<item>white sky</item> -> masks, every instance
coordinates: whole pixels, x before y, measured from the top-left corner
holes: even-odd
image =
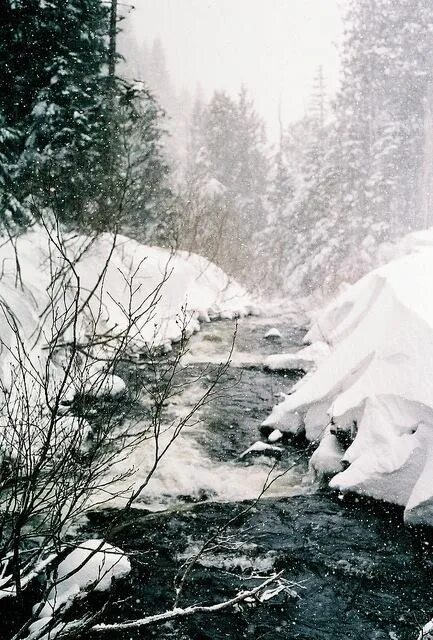
[[[235,95],[243,82],[249,89],[259,112],[265,119],[271,134],[278,130],[278,107],[280,100],[283,123],[302,117],[310,95],[314,76],[319,65],[323,65],[329,92],[334,94],[338,77],[338,46],[341,35],[339,0],[135,0],[134,25],[139,43],[145,40],[150,44],[159,35],[166,51],[168,68],[173,82],[177,88],[186,87],[194,94],[196,86],[200,83],[206,98],[216,89],[224,89]]]

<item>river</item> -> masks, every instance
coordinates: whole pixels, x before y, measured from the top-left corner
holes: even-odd
[[[111,635],[112,640],[135,638],[175,638],[179,640],[265,639],[330,640],[414,640],[420,627],[433,614],[431,532],[409,530],[402,524],[402,510],[355,498],[343,499],[315,483],[308,470],[308,458],[302,443],[283,443],[278,457],[240,456],[260,436],[259,425],[278,398],[292,386],[298,377],[265,372],[262,361],[267,354],[300,348],[305,331],[294,315],[282,315],[270,318],[245,318],[237,323],[226,320],[203,325],[201,332],[192,338],[178,374],[178,391],[172,398],[166,414],[173,419],[185,414],[212,381],[219,363],[227,358],[236,329],[235,348],[218,394],[202,408],[177,439],[126,522],[115,529],[110,540],[131,554],[133,569],[128,579],[117,584],[115,594],[123,603],[110,607],[105,620],[133,619],[172,608],[174,599],[173,579],[184,561],[195,553],[209,536],[216,536],[211,548],[201,557],[188,578],[180,605],[217,602],[255,584],[253,576],[281,570],[293,589],[262,606],[242,606],[210,616],[197,616],[182,622]],[[93,535],[104,528],[112,511],[91,513],[88,526]],[[282,475],[256,505],[252,504],[270,473]],[[149,462],[144,447],[134,453],[134,465],[143,476]],[[266,339],[265,334],[272,326],[279,329],[282,338]],[[231,524],[215,535],[230,520]]]

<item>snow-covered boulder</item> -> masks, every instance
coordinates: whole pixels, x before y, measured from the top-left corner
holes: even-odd
[[[270,340],[280,339],[282,337],[280,332],[276,327],[272,327],[265,333],[264,338]]]
[[[240,454],[239,458],[242,459],[252,456],[263,455],[267,456],[280,457],[284,450],[280,447],[260,441],[256,441],[256,442],[243,452]]]
[[[283,433],[278,429],[274,429],[268,436],[267,441],[272,444],[279,441],[283,438]]]
[[[41,618],[51,615],[66,602],[70,600],[81,591],[88,589],[91,585],[96,591],[105,591],[109,589],[113,579],[118,579],[127,575],[131,569],[130,561],[121,550],[98,539],[92,539],[83,543],[71,551],[59,565],[55,577],[55,583],[48,594],[46,603],[39,614]]]
[[[328,477],[342,471],[343,467],[342,463],[343,451],[339,442],[328,426],[322,438],[318,447],[312,455],[310,460],[309,467],[314,474],[320,477]]]
[[[38,632],[46,631],[42,639],[54,640],[62,630],[64,631],[68,623],[61,622],[52,626],[53,618],[58,611],[67,609],[76,597],[83,594],[90,588],[96,591],[105,591],[109,590],[113,579],[118,579],[124,577],[130,573],[131,567],[129,559],[120,549],[97,539],[91,539],[74,548],[59,565],[55,574],[51,577],[53,584],[43,604],[34,605],[34,613],[38,615],[37,620],[29,626],[28,640],[38,636]],[[72,629],[74,623],[70,623]]]
[[[342,293],[317,319],[306,338],[310,342],[327,342],[331,352],[293,390],[272,412],[263,424],[269,429],[276,428],[299,432],[301,422],[308,440],[321,442],[310,464],[317,473],[334,474],[330,486],[342,491],[353,491],[405,506],[405,519],[411,522],[433,522],[433,367],[433,291],[431,280],[433,269],[433,246],[429,237],[416,245],[416,251],[370,273]]]

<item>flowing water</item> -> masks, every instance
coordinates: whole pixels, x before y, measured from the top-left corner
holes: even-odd
[[[139,505],[156,510],[182,502],[206,499],[229,500],[253,499],[259,495],[273,468],[273,476],[285,471],[284,475],[274,483],[267,494],[288,496],[313,491],[314,487],[307,469],[306,456],[303,449],[284,443],[278,464],[273,456],[241,456],[244,451],[260,438],[259,426],[283,392],[287,392],[300,376],[294,375],[289,376],[263,371],[263,363],[266,355],[280,351],[293,351],[300,348],[305,331],[290,318],[281,316],[269,319],[250,317],[238,321],[222,320],[203,325],[201,331],[192,338],[175,377],[175,392],[169,403],[165,417],[166,423],[179,421],[197,403],[217,376],[221,364],[230,359],[230,366],[222,376],[211,399],[189,420],[162,460],[148,487],[140,497]],[[147,441],[123,464],[136,468],[134,479],[138,483],[144,479],[153,461],[153,447]],[[264,338],[269,328],[275,327],[281,332],[281,338]],[[161,438],[162,445],[169,442],[174,429],[168,429]]]
[[[266,318],[246,318],[239,322],[231,363],[216,397],[187,425],[173,445],[128,521],[112,531],[111,540],[130,554],[133,569],[129,577],[114,586],[113,603],[105,614],[105,621],[129,620],[171,609],[174,605],[174,580],[184,561],[194,556],[210,536],[213,544],[198,560],[186,582],[179,606],[219,602],[258,583],[259,578],[281,569],[291,588],[263,606],[243,605],[211,615],[200,615],[163,625],[103,635],[108,640],[126,640],[151,638],[185,640],[352,640],[415,640],[422,625],[433,615],[433,593],[431,588],[433,536],[430,531],[411,531],[403,525],[401,509],[353,498],[343,499],[314,484],[308,472],[307,457],[301,445],[285,443],[279,461],[262,456],[240,458],[240,454],[259,438],[259,425],[279,396],[293,385],[297,378],[268,373],[262,367],[265,354],[298,349],[305,333],[293,316]],[[235,325],[229,321],[218,321],[202,327],[202,331],[192,338],[181,368],[176,375],[177,392],[167,407],[166,417],[176,419],[190,409],[215,377],[218,366],[230,353]],[[112,517],[112,512],[97,511],[89,516],[88,535],[100,534]],[[133,462],[140,480],[151,462],[148,445],[135,452]],[[258,503],[254,502],[271,470],[278,472],[289,469]],[[275,326],[281,333],[281,339],[269,340],[264,337],[268,329]],[[98,596],[94,595],[94,606],[99,606]]]

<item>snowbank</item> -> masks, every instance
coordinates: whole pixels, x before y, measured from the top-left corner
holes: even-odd
[[[0,448],[4,455],[15,458],[18,452],[33,457],[38,455],[39,447],[44,445],[42,434],[49,432],[52,415],[46,399],[60,397],[61,403],[55,417],[56,426],[51,445],[61,451],[69,443],[84,451],[88,445],[89,428],[85,421],[65,417],[76,395],[121,396],[125,391],[125,382],[111,371],[112,358],[119,343],[129,352],[158,347],[168,351],[173,342],[198,330],[200,322],[219,317],[229,318],[246,315],[255,310],[245,290],[216,266],[200,256],[142,245],[123,236],[101,235],[95,238],[67,234],[60,236],[50,229],[36,228],[0,246],[0,405],[5,399],[8,405],[0,414]],[[27,440],[29,424],[34,433],[25,452],[20,443]],[[75,355],[68,346],[72,343],[79,346]],[[19,401],[25,390],[27,403]]]
[[[34,613],[39,617],[29,628],[28,640],[46,630],[45,638],[53,640],[65,627],[65,623],[59,623],[52,627],[53,618],[58,610],[67,608],[77,596],[84,593],[90,588],[97,591],[104,591],[109,590],[113,579],[118,579],[129,574],[131,567],[129,560],[121,550],[102,541],[93,539],[86,541],[71,551],[59,565],[55,574],[52,578],[54,583],[40,611],[40,604],[34,606]]]
[[[433,384],[433,293],[431,287],[431,275],[433,271],[433,230],[419,234],[412,234],[406,241],[412,252],[372,272],[344,291],[317,319],[306,338],[309,342],[326,342],[331,349],[330,355],[319,362],[317,368],[300,381],[282,403],[276,406],[264,424],[268,427],[297,433],[304,429],[307,439],[320,443],[311,461],[312,468],[320,474],[333,475],[330,485],[341,491],[352,491],[405,506],[405,519],[411,522],[433,522]]]
[[[17,347],[17,329],[35,367],[43,371],[47,344],[61,331],[65,341],[70,340],[75,330],[78,342],[86,342],[90,335],[121,334],[128,330],[128,346],[133,350],[153,346],[164,346],[168,350],[171,342],[179,340],[184,330],[188,336],[199,328],[199,322],[219,317],[229,318],[246,315],[254,311],[252,301],[244,289],[232,280],[218,267],[198,255],[147,246],[125,237],[106,234],[93,238],[69,234],[59,238],[54,233],[41,228],[35,228],[12,242],[7,242],[0,246],[0,263],[3,267],[0,282],[0,333],[2,344],[0,359],[0,378],[7,386],[11,376],[11,367]],[[72,316],[76,296],[81,312],[77,325],[63,320]],[[111,380],[115,388],[120,390],[118,380]]]

